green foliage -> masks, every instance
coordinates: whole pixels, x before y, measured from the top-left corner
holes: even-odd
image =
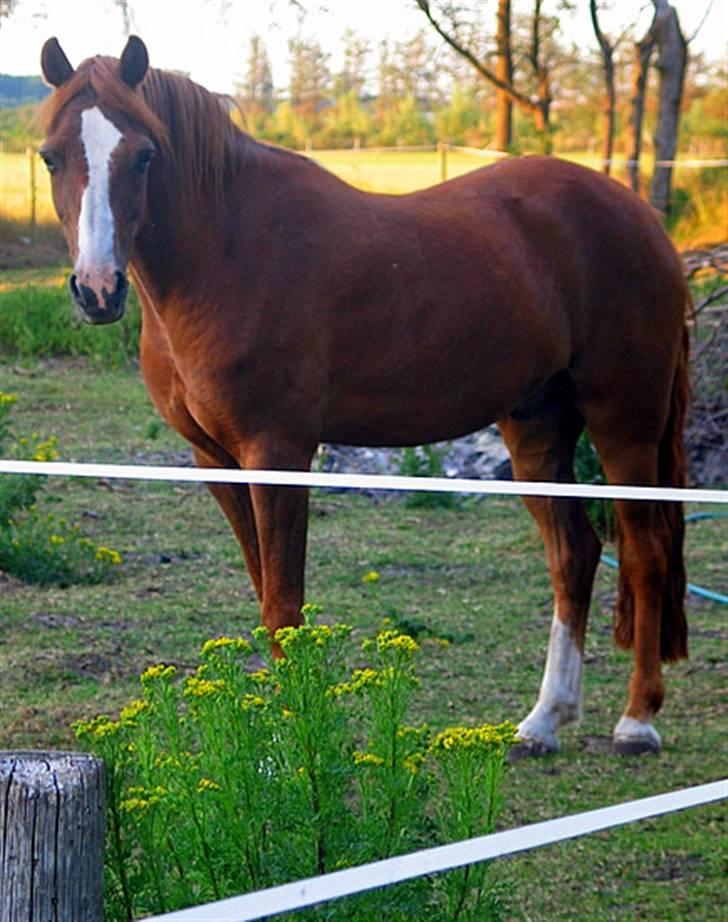
[[[434,445],[426,445],[403,448],[398,467],[398,473],[403,476],[420,477],[441,477],[445,476],[443,461],[445,450]],[[407,494],[404,503],[409,508],[453,508],[456,502],[455,498],[452,493],[442,492],[430,492],[416,491]]]
[[[363,104],[353,89],[337,98],[332,106],[322,112],[323,127],[320,139],[321,143],[328,147],[336,148],[351,145],[352,139],[366,137],[372,132],[373,124],[372,116]]]
[[[21,358],[67,355],[84,355],[106,366],[119,367],[138,354],[141,324],[138,298],[132,288],[129,295],[125,317],[120,323],[107,326],[92,326],[84,324],[77,316],[65,284],[43,285],[33,284],[14,288],[3,293],[0,315],[0,354]]]
[[[0,97],[0,140],[5,151],[14,152],[24,152],[28,146],[35,145],[38,141],[38,131],[34,121],[36,110],[36,106],[27,104],[11,107],[14,103],[5,104]]]
[[[12,475],[0,479],[0,569],[27,583],[66,586],[73,584],[102,582],[110,576],[113,568],[122,561],[118,552],[103,546],[96,546],[90,539],[83,537],[78,525],[70,524],[63,518],[39,510],[36,503],[45,486],[44,479],[36,476]],[[16,397],[0,391],[0,453],[8,452],[19,460],[48,461],[57,458],[55,437],[43,441],[36,435],[14,439],[9,419]]]
[[[434,120],[436,137],[453,144],[466,145],[482,143],[482,138],[486,133],[485,115],[473,89],[466,90],[456,87],[449,103],[436,112]]]
[[[592,484],[605,484],[606,480],[596,451],[588,434],[584,431],[577,442],[574,460],[574,468],[577,481],[581,483]],[[616,520],[612,500],[588,499],[583,501],[587,514],[600,537],[604,540],[613,540],[616,532]]]
[[[713,234],[713,242],[719,242],[725,238],[726,196],[726,178],[728,168],[720,167],[696,170],[687,170],[680,176],[673,191],[670,212],[666,221],[666,228],[675,241],[691,242],[707,232]]]
[[[433,143],[435,139],[433,129],[424,112],[414,97],[408,96],[394,102],[381,113],[375,143],[385,146],[393,146],[401,143],[416,145]]]
[[[498,807],[506,753],[516,734],[513,725],[450,728],[430,741],[429,729],[405,723],[417,681],[412,660],[419,648],[411,637],[388,629],[362,645],[372,665],[347,672],[344,657],[351,627],[315,625],[310,618],[302,628],[283,628],[274,635],[286,657],[251,673],[250,656],[267,651],[267,630],[257,629],[253,643],[244,638],[221,637],[204,643],[195,673],[182,678],[175,666],[159,664],[141,675],[142,695],[122,710],[116,721],[103,716],[74,725],[78,739],[106,761],[108,788],[106,919],[118,921],[151,912],[159,913],[381,858],[436,841],[491,832]],[[429,906],[433,920],[500,918],[486,866],[443,880],[422,879],[328,906],[326,919],[350,919],[353,908],[403,920]],[[299,918],[321,918],[320,914],[304,913]]]

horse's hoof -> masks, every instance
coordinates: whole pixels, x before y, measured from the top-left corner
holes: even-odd
[[[646,754],[659,754],[660,750],[660,744],[649,737],[644,737],[640,738],[615,738],[613,741],[613,750],[615,754],[622,756],[640,756]]]
[[[648,753],[656,754],[660,752],[661,746],[661,740],[660,736],[651,723],[623,716],[615,728],[613,739],[613,749],[616,754],[628,756],[642,755]]]
[[[554,754],[558,751],[558,744],[555,746],[542,740],[530,739],[522,739],[510,748],[507,758],[509,763],[514,763],[527,758],[538,758]]]

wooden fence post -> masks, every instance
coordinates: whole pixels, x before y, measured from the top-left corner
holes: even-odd
[[[36,216],[37,198],[36,158],[36,153],[34,148],[29,146],[26,151],[28,160],[29,170],[30,213],[30,231],[29,235],[31,244],[34,245],[36,241],[36,230],[37,220]]]
[[[103,922],[103,862],[105,819],[105,774],[103,762],[90,755],[79,752],[0,752],[0,915],[3,922],[30,922],[52,920],[59,922]]]
[[[437,141],[437,148],[439,168],[440,181],[443,182],[447,180],[447,154],[448,146],[447,142]]]

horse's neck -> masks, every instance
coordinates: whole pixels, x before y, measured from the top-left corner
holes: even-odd
[[[296,153],[262,144],[241,133],[241,144],[235,152],[236,162],[230,164],[221,193],[216,198],[211,190],[204,190],[198,195],[186,188],[180,188],[174,176],[165,176],[163,171],[151,175],[148,193],[148,217],[138,237],[132,259],[135,272],[143,280],[153,302],[159,302],[172,293],[197,288],[201,278],[205,276],[208,285],[214,283],[215,266],[225,264],[224,251],[229,249],[232,236],[234,249],[243,257],[248,246],[260,238],[261,233],[274,235],[276,222],[271,210],[286,199],[284,186],[311,187],[312,197],[320,202],[326,193],[318,186],[329,181],[340,184],[332,175]],[[275,190],[275,195],[266,194],[266,189]]]

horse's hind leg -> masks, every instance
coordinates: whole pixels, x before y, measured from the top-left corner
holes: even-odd
[[[663,702],[664,692],[661,662],[686,655],[684,621],[682,617],[682,591],[678,586],[672,599],[672,588],[680,582],[682,533],[681,511],[677,504],[661,504],[649,501],[615,501],[618,528],[620,567],[619,588],[615,625],[615,641],[624,648],[634,648],[634,666],[625,710],[614,731],[614,745],[617,752],[627,754],[660,751],[661,740],[651,722]],[[656,444],[615,445],[613,441],[593,435],[608,481],[614,484],[636,484],[651,486],[658,484],[658,449]]]
[[[594,575],[600,557],[601,545],[579,500],[528,497],[524,502],[538,524],[544,542],[554,594],[554,611],[545,669],[537,703],[519,726],[518,734],[523,743],[514,750],[514,755],[538,755],[559,750],[558,730],[563,725],[581,717],[581,688],[584,640]],[[527,420],[505,419],[498,424],[511,454],[514,473],[517,479],[532,481],[574,481],[573,458],[576,443],[584,423],[574,409],[565,403],[551,406],[537,418]]]

